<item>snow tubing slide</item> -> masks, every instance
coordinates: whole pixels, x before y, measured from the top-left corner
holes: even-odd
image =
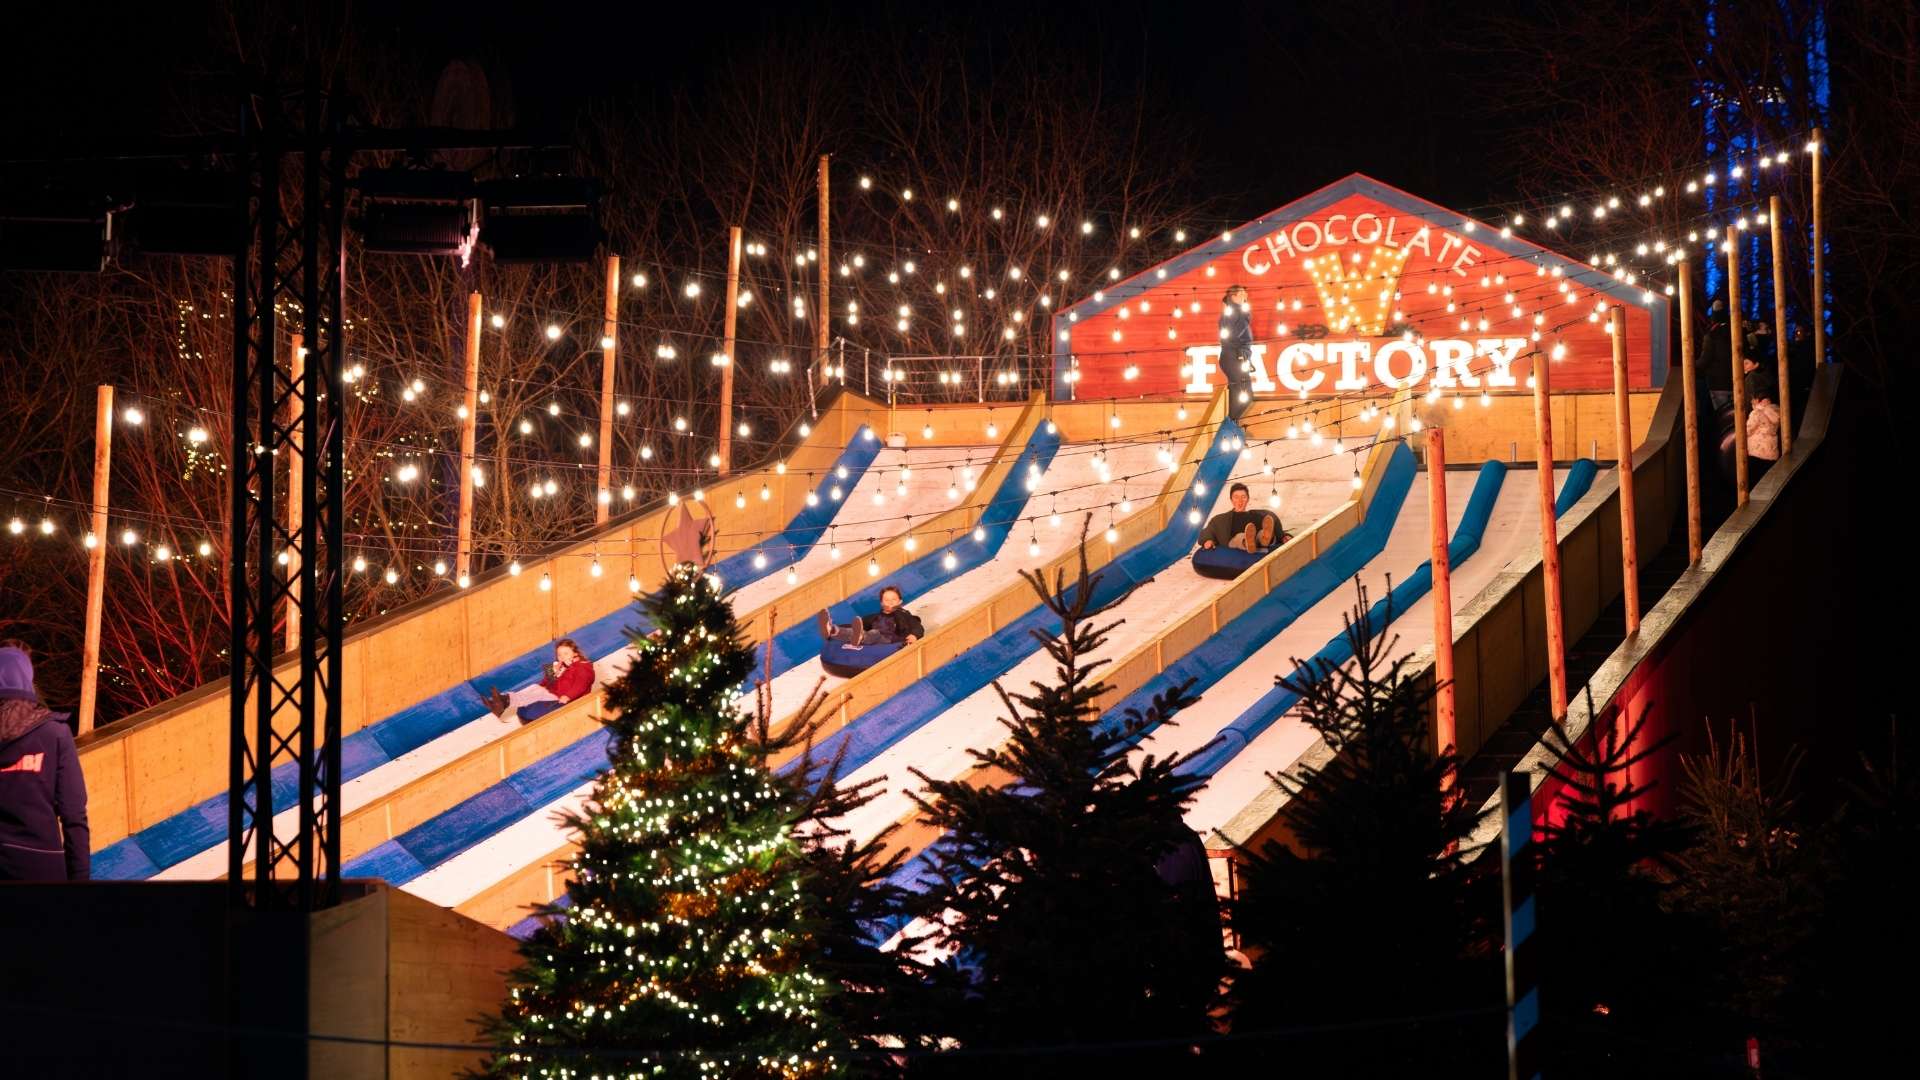
[[[527,652],[343,738],[341,745],[342,781],[349,781],[486,715],[486,694],[489,687],[514,688],[532,684],[551,657],[551,644]],[[806,553],[821,538],[841,505],[828,490],[836,483],[850,484],[872,464],[882,446],[869,427],[863,426],[820,481],[814,501],[793,516],[785,530],[715,564],[713,571],[730,584],[745,584],[776,572]],[[227,795],[224,791],[98,851],[92,857],[92,875],[99,880],[142,880],[227,840]],[[570,632],[585,655],[599,659],[628,645],[632,628],[646,621],[629,605]],[[298,776],[293,762],[273,769],[273,806],[290,807],[298,804]],[[754,556],[765,555],[765,567],[755,570]],[[845,467],[849,479],[838,479],[838,469]]]
[[[517,821],[535,813],[596,776],[607,768],[608,731],[601,728],[346,862],[342,872],[352,877],[379,877],[402,886]],[[950,572],[943,567],[944,552],[934,551],[910,563],[888,580],[913,596],[992,557],[1011,530],[1027,499],[1024,481],[1028,463],[1046,469],[1059,445],[1059,436],[1039,426],[981,515],[980,526],[987,532],[985,542],[956,544],[954,553],[960,565]],[[772,646],[775,674],[813,657],[821,642],[817,626],[810,619],[777,636]],[[856,593],[830,610],[876,607],[881,583]],[[631,609],[618,613],[624,622],[646,628],[646,619]]]

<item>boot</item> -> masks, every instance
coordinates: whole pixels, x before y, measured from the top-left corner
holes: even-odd
[[[851,644],[857,647],[863,643],[865,633],[863,619],[856,615],[853,619],[851,625]]]
[[[497,717],[503,716],[510,703],[506,695],[501,693],[495,687],[489,687],[489,695],[486,702],[488,709]]]
[[[816,623],[823,642],[832,638],[836,635],[836,630],[829,613],[826,609],[822,609],[816,613]]]

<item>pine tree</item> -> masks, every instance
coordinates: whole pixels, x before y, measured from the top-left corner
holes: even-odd
[[[1423,1075],[1485,1075],[1500,1063],[1500,968],[1484,941],[1499,928],[1461,857],[1462,846],[1479,815],[1443,783],[1456,765],[1452,753],[1434,754],[1430,726],[1433,686],[1402,675],[1403,660],[1386,659],[1397,643],[1373,624],[1365,586],[1357,586],[1358,603],[1344,630],[1353,660],[1341,666],[1319,657],[1296,662],[1296,673],[1275,681],[1298,697],[1297,715],[1327,743],[1330,759],[1271,777],[1289,796],[1286,821],[1293,845],[1273,841],[1243,856],[1243,893],[1233,910],[1233,926],[1253,964],[1233,983],[1235,1054],[1250,1061],[1283,1059],[1306,1075],[1386,1075],[1416,1068]]]
[[[1632,779],[1671,739],[1647,739],[1645,711],[1639,718],[1607,722],[1589,739],[1571,744],[1557,727],[1548,729],[1547,742],[1557,759],[1550,772],[1564,786],[1535,844],[1537,930],[1534,962],[1539,973],[1543,1071],[1557,1076],[1619,1076],[1633,1070],[1704,1072],[1713,1056],[1727,1053],[1705,1004],[1711,931],[1666,904],[1682,855],[1695,841],[1693,829],[1682,821],[1655,817],[1640,804],[1652,786]]]
[[[1202,911],[1191,903],[1191,892],[1164,880],[1157,867],[1171,852],[1195,841],[1182,816],[1197,782],[1176,774],[1179,757],[1129,762],[1128,747],[1142,726],[1159,723],[1190,702],[1183,687],[1158,697],[1147,712],[1111,726],[1096,725],[1097,701],[1107,688],[1094,674],[1104,661],[1088,659],[1117,622],[1099,627],[1083,550],[1076,582],[1025,575],[1061,628],[1057,634],[1034,633],[1057,666],[1054,681],[1014,695],[999,686],[1009,738],[1001,748],[971,751],[979,770],[970,779],[925,781],[924,793],[915,795],[923,820],[945,833],[928,851],[927,888],[908,906],[930,929],[913,944],[945,958],[938,975],[964,987],[951,1006],[947,1028],[963,1053],[918,1061],[920,1075],[1054,1076],[1191,1060],[1182,1041],[1209,1032],[1208,1010],[1225,967],[1221,935],[1209,888]],[[1100,1052],[1098,1044],[1165,1040],[1166,1047]]]
[[[774,776],[765,766],[765,754],[807,734],[803,729],[772,737],[732,705],[754,662],[716,579],[684,563],[644,605],[657,632],[634,641],[638,652],[626,674],[607,689],[611,761],[583,812],[568,819],[580,840],[564,908],[549,906],[546,927],[525,945],[505,1012],[489,1024],[497,1048],[485,1075],[527,1077],[647,1076],[754,1077],[830,1076],[843,1072],[845,1040],[828,1005],[835,986],[820,971],[822,922],[814,895],[816,868],[798,828],[815,798],[803,777]]]
[[[1722,746],[1709,729],[1706,755],[1683,755],[1682,815],[1699,840],[1675,857],[1678,873],[1665,903],[1713,931],[1714,957],[1709,973],[1710,1001],[1722,1015],[1726,1052],[1736,1053],[1746,1037],[1756,1038],[1770,1060],[1800,1052],[1820,1031],[1809,1022],[1810,1005],[1829,990],[1812,974],[1818,921],[1833,868],[1829,865],[1830,829],[1802,826],[1792,788],[1800,754],[1790,754],[1778,779],[1763,781],[1757,756],[1736,729]]]

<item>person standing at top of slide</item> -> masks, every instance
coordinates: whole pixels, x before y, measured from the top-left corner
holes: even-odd
[[[1229,416],[1237,420],[1251,400],[1251,369],[1253,337],[1248,289],[1237,282],[1228,288],[1223,299],[1223,310],[1218,324],[1221,344],[1220,369],[1226,377],[1230,391]]]

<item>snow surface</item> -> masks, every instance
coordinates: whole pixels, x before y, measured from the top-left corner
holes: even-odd
[[[975,764],[969,750],[1002,742],[1005,707],[991,683],[916,730],[848,777],[849,785],[884,777],[881,794],[839,822],[861,843],[912,812],[908,792],[921,786],[910,768],[942,780],[961,776]],[[1232,479],[1244,479],[1257,494],[1276,486],[1282,497],[1282,519],[1297,532],[1352,497],[1352,457],[1298,442],[1275,442],[1263,452],[1278,470],[1270,480],[1261,473],[1258,457],[1243,456]],[[1102,616],[1101,623],[1121,619],[1091,659],[1120,659],[1191,611],[1231,588],[1234,582],[1201,576],[1181,557]],[[1035,644],[1030,653],[998,680],[1012,692],[1023,691],[1035,682],[1054,678],[1054,662]],[[1226,489],[1219,493],[1213,513],[1231,508]]]
[[[1207,743],[1222,726],[1245,711],[1274,685],[1274,676],[1293,672],[1296,658],[1311,655],[1344,630],[1343,618],[1357,602],[1352,587],[1342,587],[1324,598],[1203,694],[1201,703],[1188,711],[1186,723],[1162,729],[1137,749],[1136,753],[1190,752]],[[1268,775],[1289,768],[1318,738],[1294,711],[1276,720],[1207,782],[1189,807],[1185,820],[1203,837],[1222,826],[1272,783]],[[1450,575],[1454,611],[1462,611],[1538,536],[1539,496],[1536,475],[1530,471],[1511,471],[1503,483],[1477,552]],[[1373,603],[1385,595],[1387,577],[1400,582],[1430,556],[1425,473],[1419,474],[1383,551],[1359,572]],[[1433,643],[1431,590],[1404,613],[1398,613],[1386,632],[1395,643],[1388,658],[1401,657]],[[1448,473],[1448,516],[1456,526],[1464,511],[1477,473]],[[1557,481],[1564,481],[1565,470],[1557,470]]]
[[[921,446],[907,449],[883,448],[845,500],[828,535],[845,540],[855,531],[863,540],[873,536],[879,542],[905,529],[903,514],[929,515],[950,505],[946,495],[948,468],[975,468],[992,457],[998,447]],[[511,711],[503,718],[484,713],[466,724],[342,784],[343,812],[350,812],[395,791],[470,752],[509,734],[520,725]],[[154,878],[166,880],[201,880],[221,877],[227,871],[227,848],[224,841],[160,871]],[[747,611],[793,587],[779,571],[733,593],[736,610]],[[636,652],[628,646],[595,660],[596,686],[605,686],[625,673]],[[826,572],[831,563],[826,538],[794,567],[802,583]],[[297,805],[275,815],[275,832],[297,829]],[[905,499],[896,494],[901,464],[910,468]],[[883,497],[879,505],[872,501],[876,493]]]

